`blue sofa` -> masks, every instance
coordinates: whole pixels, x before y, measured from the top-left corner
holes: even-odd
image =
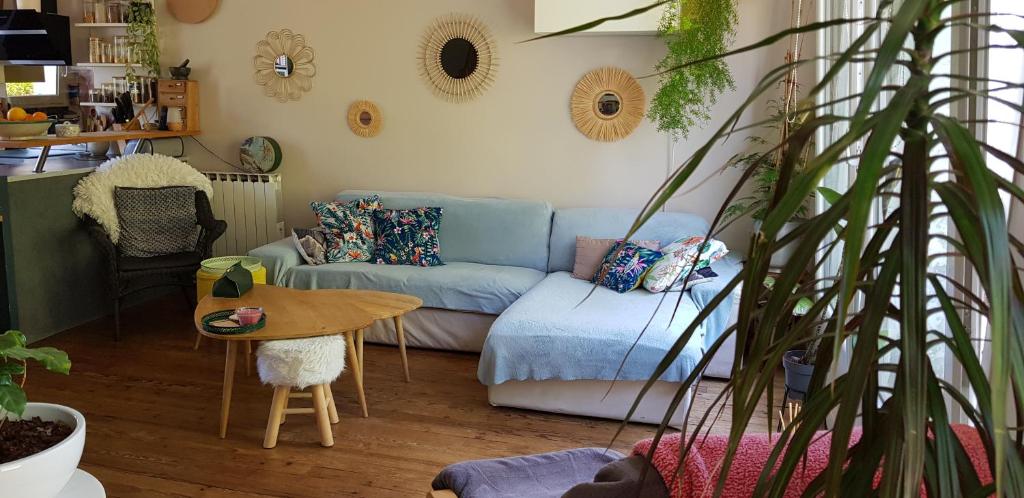
[[[653,294],[642,289],[622,294],[571,277],[577,235],[601,238],[622,237],[636,217],[636,210],[595,208],[554,209],[546,202],[494,199],[471,199],[425,193],[344,191],[336,197],[343,202],[379,193],[385,208],[444,207],[439,236],[444,266],[427,268],[356,263],[343,263],[312,266],[304,264],[289,238],[250,251],[262,260],[273,284],[301,288],[360,288],[413,294],[423,299],[425,307],[405,317],[407,341],[412,346],[482,352],[477,376],[488,389],[491,404],[621,419],[640,386],[680,333],[740,268],[735,259],[725,259],[713,265],[720,278],[685,292]],[[726,301],[701,325],[693,339],[662,378],[634,419],[649,422],[660,420],[665,407],[708,346],[726,329],[731,303]],[[664,245],[684,236],[705,234],[709,225],[700,217],[686,213],[658,213],[635,236],[639,239],[657,239]],[[368,331],[367,340],[394,344],[394,333],[381,322]],[[639,341],[624,364],[623,358],[639,336]],[[607,392],[618,372],[614,390]]]

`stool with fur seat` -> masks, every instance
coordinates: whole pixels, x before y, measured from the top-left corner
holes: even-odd
[[[334,443],[331,425],[339,420],[330,385],[344,370],[347,345],[341,336],[323,336],[308,338],[262,342],[257,351],[257,369],[262,382],[275,387],[263,445],[264,448],[274,448],[277,443],[279,427],[287,414],[315,414],[323,447],[331,447]],[[289,398],[308,398],[312,400],[313,408],[288,408]],[[310,393],[292,393],[293,388],[300,391],[311,387]]]

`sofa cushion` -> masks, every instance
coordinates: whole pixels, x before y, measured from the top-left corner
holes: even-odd
[[[343,203],[314,201],[310,205],[320,225],[327,233],[327,248],[326,261],[332,263],[358,261],[368,261],[372,259],[376,243],[374,220],[374,213],[382,208],[379,199],[375,196],[368,197]]]
[[[661,252],[639,246],[630,242],[625,242],[620,251],[620,243],[613,246],[604,258],[599,268],[595,273],[591,281],[621,293],[629,292],[637,288],[642,282],[644,276],[648,271],[662,256]]]
[[[550,241],[550,257],[548,265],[548,272],[572,271],[575,255],[576,236],[621,239],[629,229],[638,215],[638,211],[629,209],[591,208],[556,209],[553,218]],[[657,213],[630,239],[659,240],[661,247],[685,236],[696,235],[706,236],[709,227],[708,222],[699,216],[688,213]]]
[[[574,265],[571,274],[575,278],[591,281],[611,248],[621,239],[595,239],[584,236],[577,236]],[[630,242],[647,249],[658,250],[661,246],[659,241],[638,241],[634,240]]]
[[[312,266],[306,265],[293,266],[284,280],[286,286],[302,289],[330,288],[375,290],[408,294],[422,298],[424,307],[493,314],[500,314],[527,291],[546,276],[543,272],[529,268],[487,265],[461,262],[451,262],[441,266],[427,267],[392,265],[380,265],[358,262]]]
[[[574,278],[566,271],[551,274],[517,301],[495,321],[485,341],[478,369],[478,379],[487,386],[514,380],[614,380],[622,364],[617,380],[635,381],[647,380],[666,353],[700,311],[688,293],[667,293],[653,294],[643,290],[623,294]],[[686,378],[702,356],[706,329],[702,324],[660,380],[679,382]],[[624,364],[623,359],[635,342],[635,347]],[[673,311],[678,301],[678,309],[673,320]],[[650,319],[650,326],[643,330]]]
[[[547,202],[500,199],[475,199],[428,193],[376,192],[347,190],[337,196],[338,200],[349,201],[378,193],[384,207],[390,209],[408,209],[427,206],[443,207],[444,211],[439,235],[442,259],[446,262],[463,262],[524,267],[546,271],[548,258],[548,244],[551,228],[551,206]]]
[[[378,234],[377,243],[374,253],[374,262],[378,264],[401,265],[411,265],[427,267],[443,265],[438,236],[443,210],[438,207],[421,207],[412,209],[381,209],[374,212],[373,217]]]

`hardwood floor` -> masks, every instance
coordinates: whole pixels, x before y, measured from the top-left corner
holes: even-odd
[[[583,446],[607,446],[617,426],[615,422],[493,407],[487,403],[485,388],[476,381],[477,355],[421,350],[409,351],[412,383],[403,382],[398,348],[366,345],[365,374],[370,418],[360,418],[351,378],[347,373],[333,385],[341,422],[334,426],[335,447],[320,448],[314,419],[307,415],[290,415],[281,429],[277,449],[264,450],[261,444],[273,389],[260,385],[257,376],[245,377],[243,361],[239,366],[227,439],[216,437],[225,345],[206,340],[199,351],[192,351],[191,313],[180,299],[169,299],[128,309],[123,314],[122,341],[113,342],[110,319],[99,320],[37,343],[67,350],[74,364],[70,378],[32,369],[26,386],[31,400],[63,403],[84,413],[88,423],[86,446],[81,466],[98,478],[111,497],[308,496],[423,497],[433,476],[446,464],[464,460],[544,452]],[[651,426],[633,425],[611,446],[623,452],[654,431]],[[695,399],[699,410],[720,391],[721,382],[704,381]],[[715,431],[727,430],[727,415]],[[309,400],[293,400],[293,407]]]

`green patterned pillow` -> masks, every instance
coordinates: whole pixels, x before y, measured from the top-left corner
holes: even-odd
[[[348,202],[325,202],[315,201],[310,204],[320,225],[326,232],[327,243],[326,262],[330,263],[364,261],[371,261],[376,243],[373,213],[382,208],[378,195],[373,196]]]
[[[438,236],[443,209],[439,207],[423,207],[414,209],[400,210],[383,209],[374,212],[374,222],[377,229],[378,237],[374,258],[377,264],[429,266],[444,265],[440,257],[440,248]]]
[[[694,272],[707,267],[727,254],[728,250],[723,242],[713,239],[707,239],[698,235],[678,240],[662,248],[663,257],[655,263],[644,279],[643,285],[648,291],[657,293],[675,289],[681,285],[680,278],[693,267]]]

